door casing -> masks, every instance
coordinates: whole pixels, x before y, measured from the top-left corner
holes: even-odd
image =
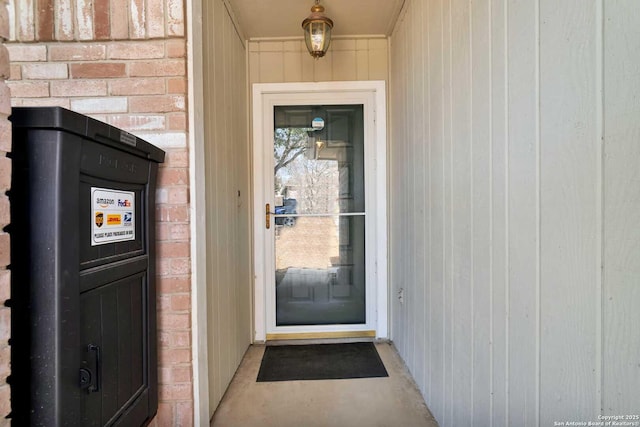
[[[386,90],[384,81],[356,81],[350,82],[294,83],[253,84],[253,138],[252,142],[253,178],[254,245],[253,251],[254,287],[254,342],[264,342],[276,333],[301,337],[340,336],[358,336],[358,333],[375,330],[375,338],[388,338],[387,228],[386,215],[387,206],[386,195]],[[276,327],[273,317],[269,312],[268,305],[274,303],[269,294],[273,290],[269,283],[274,250],[270,239],[265,232],[265,203],[272,204],[273,174],[268,166],[269,158],[273,156],[271,141],[273,137],[273,107],[277,105],[311,105],[361,104],[365,106],[364,115],[366,144],[370,145],[369,150],[365,150],[366,176],[366,199],[367,225],[366,239],[374,244],[367,244],[367,320],[365,325],[332,325]]]

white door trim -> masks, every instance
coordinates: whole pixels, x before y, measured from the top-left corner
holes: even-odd
[[[203,97],[203,58],[202,43],[192,43],[202,40],[202,0],[186,1],[186,12],[190,22],[186,27],[189,52],[187,56],[188,80],[188,135],[190,196],[191,274],[191,296],[192,360],[193,372],[192,378],[193,384],[194,426],[210,426],[209,391],[207,315],[206,274],[206,239],[200,235],[200,231],[206,229],[205,176],[204,154]]]
[[[266,108],[273,108],[269,105],[280,97],[287,103],[295,102],[295,96],[300,98],[299,104],[314,104],[318,103],[331,104],[331,97],[340,94],[341,101],[336,103],[364,103],[362,100],[370,96],[373,101],[373,134],[375,150],[373,165],[375,182],[369,185],[373,191],[366,193],[376,197],[367,197],[375,202],[367,210],[375,210],[375,224],[371,231],[374,235],[375,247],[373,276],[375,292],[372,299],[375,305],[371,309],[374,318],[373,323],[366,326],[375,327],[377,338],[388,338],[388,295],[387,272],[386,175],[386,90],[384,81],[356,81],[352,82],[294,83],[253,84],[253,139],[252,144],[253,160],[254,236],[253,261],[254,267],[254,315],[255,325],[254,340],[258,342],[266,341],[268,330],[267,303],[268,299],[266,281],[268,265],[265,259],[264,250],[268,242],[264,232],[265,203],[272,203],[264,198],[271,186],[271,181],[264,179],[266,172],[263,159],[273,153],[266,153],[266,138],[272,138],[272,131],[265,131],[272,128],[272,120],[265,119]],[[340,327],[345,331],[354,328]],[[346,100],[351,95],[351,101]]]

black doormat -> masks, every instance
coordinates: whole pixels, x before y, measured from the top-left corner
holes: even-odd
[[[364,343],[327,344],[270,346],[266,347],[256,382],[300,380],[311,380],[388,377],[388,374],[373,343],[366,342]]]

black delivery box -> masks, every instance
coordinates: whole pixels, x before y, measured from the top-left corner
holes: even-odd
[[[155,265],[155,192],[158,164],[164,161],[164,151],[126,132],[83,115],[58,107],[13,108],[10,119],[13,127],[11,205],[11,239],[12,373],[10,378],[12,403],[12,422],[14,426],[139,426],[147,424],[155,415],[158,406]]]

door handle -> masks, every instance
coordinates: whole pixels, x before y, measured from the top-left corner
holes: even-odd
[[[87,348],[87,352],[95,352],[95,384],[90,385],[88,388],[88,392],[99,392],[101,388],[101,350],[100,346],[93,344],[89,344]]]
[[[270,217],[271,219],[270,205],[268,202],[265,207],[265,223],[266,229],[270,229]]]

